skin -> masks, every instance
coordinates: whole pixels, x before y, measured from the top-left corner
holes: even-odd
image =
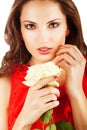
[[[63,79],[60,84],[65,83],[66,87],[66,92],[69,98],[71,104],[73,117],[76,130],[86,130],[87,128],[87,114],[86,110],[87,106],[87,100],[83,92],[82,87],[82,80],[86,61],[79,50],[74,46],[70,45],[65,45],[65,39],[67,35],[67,32],[69,32],[67,24],[65,15],[62,12],[59,5],[51,1],[31,1],[27,3],[23,6],[23,7],[20,18],[21,28],[21,34],[27,49],[33,55],[28,63],[30,65],[34,65],[40,63],[44,63],[50,61],[54,61],[56,65],[61,66],[64,70],[63,74]],[[30,130],[30,129],[32,125],[42,114],[48,110],[58,106],[59,104],[59,100],[58,102],[57,97],[59,97],[60,93],[58,89],[57,88],[51,87],[43,88],[43,86],[53,81],[60,81],[59,77],[54,76],[50,76],[50,77],[40,80],[36,85],[32,86],[29,90],[23,107],[17,119],[16,120],[12,130]],[[7,98],[8,99],[4,101],[5,106],[5,110],[7,109],[8,105],[10,89],[6,94],[5,92],[7,91],[2,89],[2,93],[0,90],[0,99],[6,99],[6,95],[8,94]],[[7,87],[7,86],[4,82],[8,83],[8,87],[10,88],[10,81],[2,78],[0,84],[0,86],[4,86],[3,88]],[[1,116],[6,118],[4,119],[3,120],[4,124],[2,129],[4,130],[8,130],[7,125],[7,118],[6,114]],[[49,52],[50,53],[46,53],[42,54],[43,50],[39,51],[37,49],[42,47],[51,48]],[[31,114],[29,115],[27,114],[30,110]],[[6,125],[6,128],[3,127]],[[0,105],[2,105],[1,102]]]
[[[30,61],[28,62],[32,65],[39,63],[43,63],[52,60],[54,58],[57,51],[59,47],[59,46],[64,45],[66,36],[67,29],[66,18],[61,11],[59,7],[55,3],[47,1],[39,2],[41,1],[32,1],[28,3],[27,3],[23,8],[20,19],[21,25],[21,30],[23,39],[26,46],[28,50],[32,55],[32,57]],[[37,49],[41,47],[45,47],[52,48],[48,54],[43,54],[45,55],[40,54]]]

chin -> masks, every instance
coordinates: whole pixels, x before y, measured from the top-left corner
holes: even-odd
[[[45,56],[46,57],[42,57],[41,60],[44,62],[48,62],[53,60],[54,59],[54,55],[53,57],[49,57]]]

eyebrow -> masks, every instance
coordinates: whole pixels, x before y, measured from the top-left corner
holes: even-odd
[[[37,24],[34,22],[29,20],[25,20],[24,22],[23,20],[23,23],[28,22],[28,23]]]
[[[47,21],[48,24],[57,20],[60,20],[60,18],[55,18],[57,19],[50,20],[48,23]]]
[[[46,23],[48,24],[55,21],[56,20],[62,20],[60,18],[56,18],[56,19],[51,20]],[[30,20],[24,20],[23,23],[28,22],[29,23],[36,24],[36,23]]]

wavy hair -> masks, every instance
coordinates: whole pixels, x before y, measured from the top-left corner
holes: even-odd
[[[5,31],[5,40],[6,42],[9,46],[10,47],[8,53],[7,51],[4,57],[3,57],[1,66],[0,71],[0,76],[8,74],[14,69],[14,65],[21,64],[26,64],[29,60],[31,57],[31,55],[26,48],[22,38],[21,36],[20,25],[20,19],[21,11],[25,3],[29,2],[34,0],[15,0],[12,7],[11,11],[6,24]],[[79,49],[84,55],[87,55],[87,47],[84,41],[83,35],[82,33],[82,29],[81,22],[78,10],[72,0],[50,0],[48,1],[53,1],[59,4],[61,9],[61,10],[66,17],[67,21],[68,29],[69,27],[70,33],[68,37],[66,37],[66,39],[65,44],[69,44],[76,45]]]

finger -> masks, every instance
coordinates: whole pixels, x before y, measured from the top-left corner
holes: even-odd
[[[49,83],[53,81],[56,81],[57,80],[57,76],[48,76],[50,77],[43,78],[38,81],[33,87],[32,85],[32,89],[36,90],[39,89],[43,88],[45,86]]]
[[[76,45],[68,45],[67,43],[66,47],[69,48],[69,46],[73,48],[77,53],[78,51],[79,57],[80,55],[83,59],[83,56],[81,52],[77,47]]]
[[[70,65],[66,63],[68,62],[62,61],[58,63],[58,67],[59,66],[65,70],[66,72],[70,69],[71,65]]]
[[[68,65],[72,65],[73,66],[77,63],[70,55],[66,54],[61,54],[58,58],[56,62],[57,66],[59,63],[59,62],[63,62],[62,61],[68,64]]]
[[[52,60],[56,65],[59,58],[59,55],[58,55]]]
[[[60,49],[56,55],[60,55],[65,53],[69,54],[72,58],[80,62],[82,60],[83,56],[81,52],[80,52],[76,46],[70,45],[66,45],[61,47],[60,48]]]
[[[54,108],[58,106],[60,103],[58,100],[54,100],[56,101],[46,103],[44,107],[43,106],[43,111],[46,112],[46,111]]]
[[[48,87],[38,90],[39,94],[40,92],[40,97],[43,96],[50,94],[55,94],[58,98],[60,95],[60,90],[59,92],[58,88],[52,87]]]
[[[53,94],[51,94],[41,97],[40,101],[45,104],[49,102],[56,101],[57,101],[57,96]]]

